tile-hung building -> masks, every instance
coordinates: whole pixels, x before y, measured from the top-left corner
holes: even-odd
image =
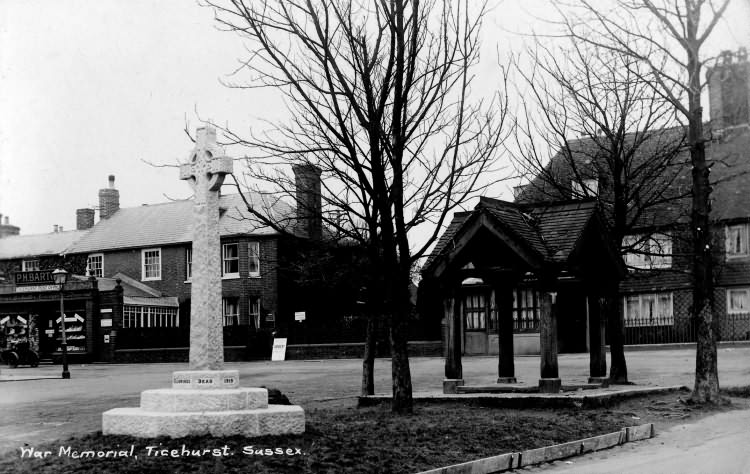
[[[706,144],[706,156],[711,164],[711,217],[714,241],[715,281],[715,313],[720,320],[719,340],[750,340],[750,67],[745,50],[734,53],[725,53],[716,66],[708,71],[711,122],[705,128],[710,139]],[[670,183],[665,192],[682,197],[651,208],[642,214],[623,241],[623,249],[636,249],[624,256],[630,274],[620,285],[620,306],[624,319],[626,344],[695,341],[695,324],[690,320],[691,292],[691,244],[689,231],[691,170],[688,148],[684,146],[674,165],[664,169],[655,184]],[[594,196],[602,202],[611,201],[612,186],[606,172],[600,173],[601,165],[590,139],[579,139],[570,142],[571,157],[559,154],[552,159],[545,174],[555,176],[556,182],[551,184],[547,178],[538,176],[518,190],[516,202],[525,204],[543,201],[559,202]],[[679,141],[684,135],[680,129],[673,129],[656,135],[660,141],[670,136]],[[602,207],[607,214],[607,204]],[[649,143],[642,149],[649,150]]]
[[[114,176],[110,176],[109,187],[99,191],[100,221],[94,225],[94,210],[78,210],[78,230],[38,235],[18,235],[18,229],[7,222],[0,230],[0,265],[5,281],[0,287],[0,321],[13,319],[23,326],[33,314],[33,325],[44,329],[34,342],[44,357],[55,357],[60,349],[55,342],[59,335],[59,293],[51,281],[50,271],[63,265],[76,275],[65,288],[66,321],[77,317],[75,326],[81,333],[69,336],[69,351],[92,360],[184,360],[188,343],[189,331],[192,248],[192,200],[185,200],[120,209],[118,191],[114,185]],[[236,353],[228,358],[247,356],[248,338],[260,328],[272,330],[278,326],[280,311],[292,320],[294,311],[300,309],[287,299],[286,307],[280,301],[280,251],[291,239],[283,239],[280,233],[251,219],[241,195],[220,196],[220,219],[222,291],[225,346],[235,346]],[[320,214],[308,213],[295,220],[294,208],[277,200],[272,206],[263,205],[279,221],[287,220],[297,236],[319,238],[321,229]],[[305,203],[305,209],[320,210],[319,173],[315,168],[295,168],[298,201]],[[264,201],[259,195],[245,194],[246,200],[257,206]],[[155,356],[154,349],[164,349]]]

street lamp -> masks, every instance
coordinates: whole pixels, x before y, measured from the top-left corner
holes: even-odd
[[[59,285],[60,289],[60,303],[61,325],[62,343],[61,341],[62,355],[62,362],[63,366],[62,377],[64,379],[70,379],[70,373],[68,369],[67,352],[67,346],[64,309],[63,296],[63,289],[68,277],[68,272],[63,269],[58,268],[52,272],[55,283]]]

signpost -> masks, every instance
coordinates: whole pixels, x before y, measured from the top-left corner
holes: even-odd
[[[304,312],[295,312],[295,321],[304,321],[306,318],[306,313]]]

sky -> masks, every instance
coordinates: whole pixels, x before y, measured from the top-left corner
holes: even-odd
[[[186,160],[192,145],[184,130],[194,132],[204,118],[241,130],[262,127],[262,120],[284,119],[284,106],[267,90],[233,90],[219,82],[234,70],[246,51],[237,35],[217,30],[212,11],[191,0],[0,0],[0,212],[25,234],[52,232],[53,225],[62,225],[66,230],[75,228],[75,209],[98,205],[98,190],[107,186],[107,175],[114,174],[122,208],[190,197],[189,185],[179,180],[178,170],[170,166]],[[543,32],[546,27],[537,17],[550,10],[547,1],[504,0],[489,16],[483,30],[484,56],[477,70],[477,89],[491,88],[498,77],[496,50],[502,57],[522,47],[531,31]],[[750,44],[750,33],[743,28],[750,24],[750,0],[733,0],[736,4],[720,28],[718,42],[734,48],[739,44]],[[494,190],[501,197],[510,198],[510,183]]]

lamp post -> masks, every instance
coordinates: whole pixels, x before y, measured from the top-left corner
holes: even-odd
[[[55,283],[59,285],[60,289],[60,302],[61,324],[61,331],[62,339],[61,343],[62,353],[62,363],[63,367],[62,376],[63,379],[70,379],[70,373],[68,369],[67,352],[67,344],[65,322],[63,295],[63,289],[68,277],[68,272],[63,269],[55,269],[52,273]]]

